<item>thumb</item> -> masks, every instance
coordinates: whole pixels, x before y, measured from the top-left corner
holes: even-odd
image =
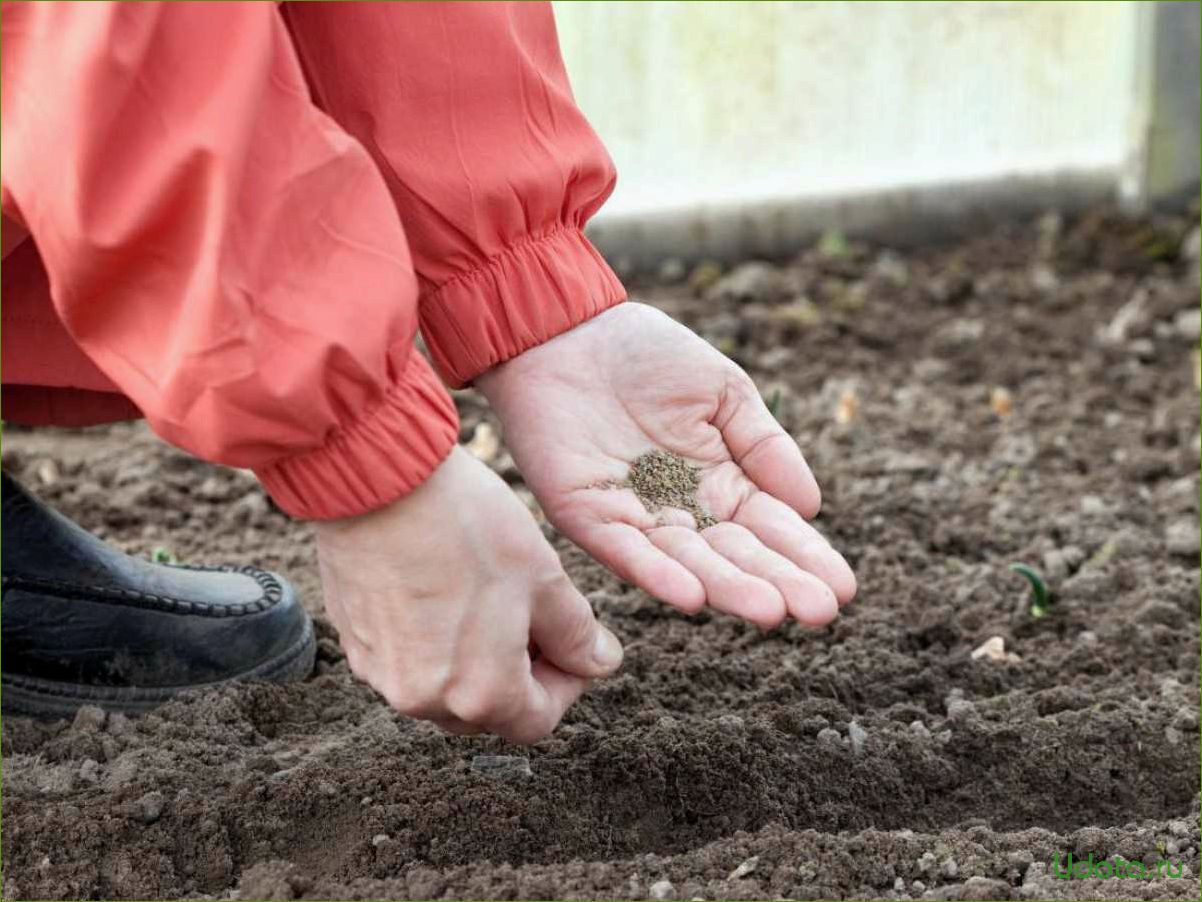
[[[623,658],[622,646],[616,636],[598,622],[587,600],[564,574],[553,586],[546,589],[537,600],[531,618],[531,636],[542,655],[562,671],[582,677],[597,678],[606,676],[617,670]]]

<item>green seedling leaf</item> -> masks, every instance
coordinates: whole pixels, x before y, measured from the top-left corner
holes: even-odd
[[[830,229],[823,233],[818,243],[818,250],[821,255],[828,258],[839,258],[847,256],[850,250],[846,237],[839,229]]]
[[[177,557],[168,549],[162,546],[158,546],[152,551],[151,560],[156,563],[169,564],[174,564],[178,563]]]
[[[1031,616],[1035,618],[1042,618],[1047,612],[1051,603],[1051,596],[1043,579],[1038,572],[1028,565],[1021,563],[1010,564],[1010,569],[1027,579],[1031,586],[1032,594],[1030,609]]]
[[[782,398],[781,390],[778,387],[773,393],[770,399],[765,399],[767,408],[774,418],[779,421],[779,411]]]

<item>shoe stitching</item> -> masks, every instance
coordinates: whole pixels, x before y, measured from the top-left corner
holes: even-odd
[[[269,572],[246,566],[221,565],[215,566],[189,565],[166,565],[193,571],[239,573],[253,578],[262,590],[262,597],[256,601],[231,605],[222,605],[176,598],[128,589],[82,584],[48,578],[17,575],[4,575],[0,581],[0,587],[4,592],[11,588],[39,591],[65,598],[97,598],[110,603],[173,613],[190,614],[220,618],[242,616],[267,610],[283,599],[283,586]]]

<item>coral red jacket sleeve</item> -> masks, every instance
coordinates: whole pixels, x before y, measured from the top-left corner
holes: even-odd
[[[298,516],[325,518],[355,514],[387,503],[420,483],[447,454],[458,436],[453,403],[413,344],[417,323],[417,284],[399,217],[379,172],[365,150],[313,104],[290,39],[274,3],[5,3],[2,16],[3,206],[30,230],[47,268],[55,309],[76,342],[142,410],[156,433],[212,462],[254,468],[280,506]]]
[[[625,298],[620,282],[583,234],[582,227],[612,191],[616,174],[606,151],[574,102],[559,50],[550,3],[435,3],[287,3],[284,12],[318,103],[371,152],[387,181],[406,229],[421,288],[421,329],[434,361],[448,382],[460,386],[494,365],[547,340]]]

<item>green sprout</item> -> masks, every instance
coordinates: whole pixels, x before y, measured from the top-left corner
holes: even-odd
[[[840,258],[848,256],[850,249],[847,239],[842,231],[833,228],[826,231],[821,235],[818,244],[818,250],[821,255],[828,258]]]
[[[159,546],[153,549],[151,556],[151,560],[156,563],[165,564],[176,564],[179,562],[177,557],[167,547]]]
[[[771,398],[765,399],[766,406],[770,414],[779,421],[779,413],[782,397],[782,391],[778,388],[773,391]]]
[[[1032,591],[1030,609],[1031,617],[1038,619],[1046,615],[1053,599],[1042,577],[1031,567],[1022,563],[1015,563],[1010,565],[1009,569],[1019,574],[1028,580]]]

